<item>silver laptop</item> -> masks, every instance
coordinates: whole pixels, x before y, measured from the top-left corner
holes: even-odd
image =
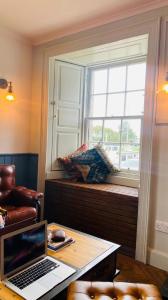
[[[76,270],[61,262],[51,257],[47,256],[47,221],[42,221],[42,222],[32,225],[8,234],[1,237],[1,279],[5,285],[27,300],[36,300],[57,285],[76,272]]]

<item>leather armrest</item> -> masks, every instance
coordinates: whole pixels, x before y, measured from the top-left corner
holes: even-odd
[[[43,193],[38,192],[33,190],[27,189],[26,187],[18,186],[12,190],[12,192],[14,199],[15,205],[21,206],[36,206],[38,201],[39,202],[42,198],[43,200]]]

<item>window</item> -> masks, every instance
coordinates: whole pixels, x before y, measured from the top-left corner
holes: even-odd
[[[141,140],[141,130],[143,118],[145,80],[146,64],[144,60],[125,63],[125,62],[118,64],[108,65],[101,67],[93,67],[88,69],[89,86],[88,91],[88,102],[86,116],[86,137],[90,148],[94,146],[98,143],[101,143],[108,152],[115,166],[128,173],[132,172],[137,173],[139,170],[140,146]]]

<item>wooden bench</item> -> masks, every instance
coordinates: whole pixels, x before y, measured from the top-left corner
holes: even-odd
[[[49,222],[56,222],[70,227],[99,237],[122,245],[121,252],[127,255],[134,257],[135,255],[137,222],[138,206],[138,190],[135,188],[128,187],[111,184],[94,184],[76,183],[63,179],[61,180],[46,180],[45,197],[45,216]]]

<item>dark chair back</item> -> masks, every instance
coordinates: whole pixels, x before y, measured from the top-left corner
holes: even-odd
[[[12,189],[15,187],[15,166],[13,165],[0,165],[0,205],[3,201],[4,204],[4,201],[9,200]]]

